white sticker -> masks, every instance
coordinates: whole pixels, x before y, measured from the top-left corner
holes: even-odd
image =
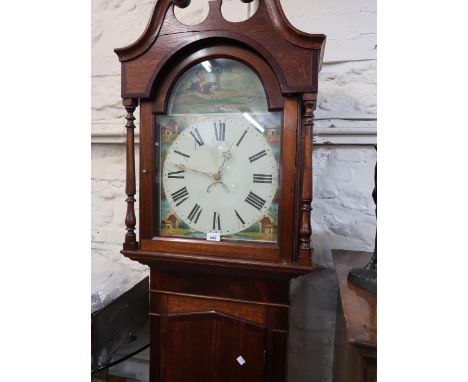
[[[241,366],[246,363],[245,359],[241,356],[238,356],[236,360],[237,360],[237,361]]]
[[[212,241],[220,241],[220,233],[207,233],[207,240]]]

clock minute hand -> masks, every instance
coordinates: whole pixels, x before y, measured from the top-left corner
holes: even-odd
[[[222,173],[224,166],[224,165],[227,160],[232,158],[231,150],[232,148],[232,143],[229,149],[229,150],[223,152],[223,160],[216,174],[216,175],[220,176]]]

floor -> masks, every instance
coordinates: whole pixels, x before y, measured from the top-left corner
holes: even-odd
[[[94,374],[92,377],[91,382],[147,382],[149,379],[149,347],[147,349],[133,357],[110,368],[109,370]]]

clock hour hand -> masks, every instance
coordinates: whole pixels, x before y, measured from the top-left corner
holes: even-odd
[[[182,170],[185,170],[192,171],[192,172],[204,175],[214,178],[215,178],[217,174],[213,173],[206,172],[195,169],[188,167],[183,164],[173,164],[177,167]]]

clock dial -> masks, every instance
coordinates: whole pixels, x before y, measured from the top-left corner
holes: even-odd
[[[278,188],[278,164],[271,146],[260,131],[242,115],[230,115],[224,114],[200,118],[182,131],[169,147],[163,165],[162,181],[164,192],[172,210],[181,221],[192,229],[202,233],[217,232],[223,235],[232,235],[245,230],[257,223],[267,215]]]

